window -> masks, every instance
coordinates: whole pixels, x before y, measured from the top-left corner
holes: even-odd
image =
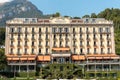
[[[54,33],[54,38],[55,40],[56,36]]]
[[[94,54],[96,54],[96,48],[94,48]]]
[[[62,34],[60,34],[60,40],[62,38]]]
[[[94,46],[96,46],[96,42],[94,40]]]
[[[93,34],[95,32],[95,28],[93,28]]]
[[[82,39],[82,34],[80,34],[80,39]]]
[[[46,26],[46,32],[48,32],[48,28]]]
[[[59,28],[59,32],[61,33],[62,32],[62,28]]]
[[[106,28],[106,32],[110,32],[110,28]]]
[[[62,42],[60,40],[60,46],[62,46]]]
[[[110,44],[110,42],[108,40],[107,43],[108,47]]]
[[[48,55],[48,48],[46,48],[46,52]]]
[[[46,41],[46,46],[48,46],[48,41]]]
[[[87,33],[87,39],[89,39],[89,35]]]
[[[18,34],[18,38],[20,38],[20,34]]]
[[[89,19],[86,19],[86,23],[90,22],[89,21]]]
[[[75,45],[75,40],[73,44]]]
[[[100,39],[102,39],[102,35],[100,33]]]
[[[103,54],[103,48],[101,48],[101,54]]]
[[[32,28],[32,32],[34,32],[34,28]]]
[[[76,49],[74,47],[74,54],[76,54]]]
[[[41,54],[41,48],[39,48],[39,54]]]
[[[39,28],[39,32],[41,32],[41,28]]]
[[[87,48],[87,52],[89,55],[90,51],[90,50],[91,49]]]
[[[13,41],[11,41],[11,45],[13,45]]]
[[[87,41],[87,46],[89,46],[89,41]]]
[[[18,54],[20,54],[20,48],[18,48],[17,52],[18,50]]]
[[[81,55],[83,53],[83,49],[81,47],[80,51]]]
[[[80,32],[82,32],[82,28],[80,26]]]
[[[18,31],[19,32],[21,32],[21,28],[19,26]]]
[[[108,52],[110,55],[110,48],[108,48]]]
[[[56,28],[52,28],[52,32],[55,33],[56,32]]]
[[[25,41],[25,45],[27,45],[27,41]]]
[[[18,41],[18,46],[20,46],[20,41]]]
[[[73,34],[75,32],[75,28],[73,28]]]
[[[46,33],[46,39],[48,39],[48,35]]]
[[[25,54],[27,54],[27,48],[25,48]]]
[[[10,49],[11,54],[13,54],[13,48]]]
[[[32,38],[34,38],[34,34],[32,34]]]
[[[82,46],[82,41],[80,41],[80,45]]]
[[[34,48],[32,48],[32,54],[34,54]]]
[[[14,28],[11,28],[11,32],[14,32]]]
[[[25,38],[27,38],[27,34],[25,34]]]
[[[103,32],[103,28],[99,28],[99,31],[100,33]]]
[[[65,32],[69,32],[68,28],[65,28]]]
[[[103,46],[103,42],[101,41],[100,45],[101,43],[101,46]]]
[[[89,29],[89,28],[87,26],[86,31],[87,33]]]
[[[34,46],[34,41],[32,41],[32,46]]]

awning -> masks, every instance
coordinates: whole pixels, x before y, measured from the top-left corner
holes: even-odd
[[[7,58],[7,60],[11,60],[13,58]]]
[[[120,57],[118,56],[114,57],[111,57],[111,59],[120,59]]]
[[[95,59],[95,57],[87,57],[87,59]]]
[[[27,60],[27,58],[20,58],[20,60]]]
[[[112,59],[109,57],[103,57],[103,59]]]
[[[60,51],[66,51],[71,49],[69,48],[52,48],[52,50],[58,51],[62,50]]]
[[[50,56],[44,56],[44,61],[50,61]]]
[[[79,55],[72,55],[72,60],[85,60],[85,56]]]
[[[28,58],[28,60],[35,60],[35,58]]]
[[[19,58],[12,58],[12,60],[19,60]]]
[[[42,56],[38,56],[37,60],[40,61],[50,61],[51,59],[52,58],[48,55],[44,55],[46,56],[40,55]]]
[[[103,57],[95,57],[95,59],[103,59]]]

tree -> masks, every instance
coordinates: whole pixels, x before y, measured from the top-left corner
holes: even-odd
[[[72,18],[74,19],[80,19],[80,17],[76,17],[78,16],[74,17]]]
[[[55,17],[60,17],[60,13],[58,12],[57,12],[51,16]]]
[[[4,70],[6,66],[7,62],[5,54],[4,49],[0,49],[0,70]]]
[[[81,18],[90,18],[90,16],[89,15],[85,15]]]
[[[92,13],[91,16],[91,18],[97,18],[97,15],[94,13]]]

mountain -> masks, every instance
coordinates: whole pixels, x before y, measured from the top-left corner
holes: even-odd
[[[27,0],[12,0],[14,1],[3,3],[4,4],[0,4],[0,26],[5,26],[6,19],[7,20],[15,18],[33,18],[31,17],[38,18],[43,18],[48,16],[44,16],[42,11],[38,10],[38,8],[29,1]]]

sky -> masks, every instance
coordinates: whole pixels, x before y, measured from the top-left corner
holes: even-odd
[[[100,12],[107,8],[119,8],[120,10],[120,0],[28,0],[30,1],[35,5],[36,5],[39,10],[40,10],[45,14],[52,14],[58,12],[60,12],[62,16],[68,15],[69,16],[76,17],[74,16],[82,17],[84,15],[94,13],[98,14]],[[12,0],[0,0],[0,3],[8,2]]]
[[[58,12],[59,12],[63,15],[62,16],[68,15],[73,17],[77,16],[80,17],[86,14],[96,13],[96,14],[102,11],[107,8],[119,8],[120,10],[120,0],[28,0],[30,1],[37,6],[39,10],[43,11],[44,14],[52,14]]]

